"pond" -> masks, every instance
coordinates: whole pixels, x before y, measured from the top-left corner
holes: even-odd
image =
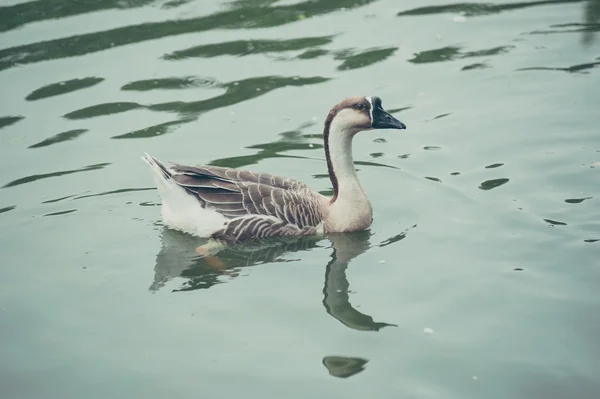
[[[599,296],[600,262],[600,1],[596,0],[527,0],[478,3],[371,0],[88,0],[5,0],[0,8],[0,362],[0,390],[3,398],[353,398],[600,398]],[[407,130],[377,130],[360,133],[353,142],[357,172],[375,210],[369,231],[228,248],[213,257],[201,258],[195,250],[201,240],[166,228],[161,220],[160,201],[148,168],[139,157],[146,152],[166,161],[236,167],[296,178],[324,193],[332,193],[323,147],[323,120],[333,105],[353,95],[382,97],[384,107],[408,126]]]

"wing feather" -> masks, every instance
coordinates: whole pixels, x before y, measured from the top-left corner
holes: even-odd
[[[215,210],[230,219],[228,234],[235,236],[244,236],[251,233],[270,234],[294,234],[295,229],[303,229],[317,226],[323,220],[323,211],[321,207],[322,196],[311,189],[305,184],[295,180],[269,174],[215,166],[192,166],[175,164],[170,169],[174,181],[197,198],[201,205]],[[258,218],[250,220],[244,219],[253,215]],[[283,223],[280,227],[277,221]],[[282,230],[284,225],[289,226]]]
[[[233,243],[250,239],[271,237],[276,236],[294,236],[313,235],[317,233],[317,229],[312,226],[308,226],[301,228],[294,224],[287,223],[274,217],[262,215],[246,215],[232,220],[220,230],[213,234],[213,237],[229,243]]]

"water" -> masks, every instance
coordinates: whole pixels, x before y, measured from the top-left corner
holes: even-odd
[[[0,9],[0,225],[0,387],[3,398],[221,398],[225,397],[356,398],[599,398],[600,337],[598,286],[600,279],[600,89],[600,3],[596,1],[511,1],[489,4],[406,1],[209,1],[99,0],[83,2],[7,0]],[[356,138],[354,152],[359,175],[374,205],[374,222],[368,233],[270,243],[268,247],[230,249],[209,260],[197,259],[197,240],[165,229],[160,221],[157,193],[140,155],[145,151],[165,160],[241,167],[295,177],[324,192],[330,191],[321,139],[322,122],[330,107],[349,95],[378,95],[409,130],[364,132]]]

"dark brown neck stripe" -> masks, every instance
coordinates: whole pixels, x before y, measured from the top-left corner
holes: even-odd
[[[328,169],[329,176],[333,186],[333,196],[331,199],[331,203],[335,202],[338,196],[339,188],[338,180],[334,170],[329,147],[330,128],[333,120],[338,113],[343,109],[353,107],[362,102],[363,108],[357,108],[364,112],[369,113],[370,105],[364,97],[352,97],[346,99],[331,109],[325,120],[323,136],[324,136],[324,144]]]
[[[332,203],[336,201],[338,194],[338,190],[339,190],[337,177],[335,173],[330,155],[329,144],[330,127],[334,117],[336,116],[339,110],[336,106],[329,113],[325,121],[324,126],[324,130],[323,134],[324,138],[324,145],[329,176],[333,187],[333,196],[330,202]]]

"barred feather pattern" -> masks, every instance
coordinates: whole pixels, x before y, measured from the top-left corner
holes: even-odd
[[[229,219],[222,228],[214,233],[212,237],[230,243],[255,238],[262,238],[278,236],[300,236],[317,234],[324,217],[322,206],[325,197],[302,182],[269,174],[215,166],[190,166],[177,164],[167,169],[158,160],[154,159],[164,172],[166,178],[170,178],[189,193],[197,198],[201,207],[213,210]]]
[[[271,216],[257,215],[250,215],[250,216],[234,218],[221,229],[213,234],[213,238],[229,243],[233,243],[247,240],[273,237],[292,236],[301,236],[314,235],[318,233],[316,226],[305,226],[301,228],[298,225],[281,220]]]

